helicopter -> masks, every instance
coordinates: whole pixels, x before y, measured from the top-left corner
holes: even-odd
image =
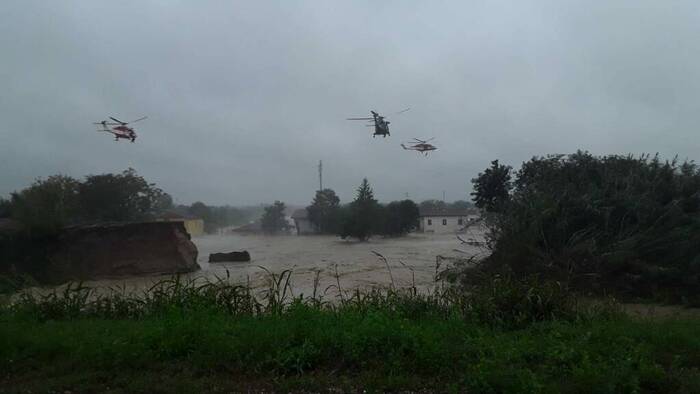
[[[414,137],[413,142],[407,143],[410,146],[407,146],[402,143],[401,145],[403,149],[408,150],[414,150],[424,154],[426,157],[430,151],[437,150],[437,147],[427,142],[431,141],[435,139],[433,138],[426,140],[421,140]]]
[[[134,142],[137,136],[133,128],[126,125],[137,122],[143,120],[147,118],[147,116],[134,120],[128,122],[124,122],[110,116],[109,118],[116,123],[110,122],[105,120],[101,122],[95,122],[94,125],[100,125],[104,128],[101,130],[96,130],[99,132],[107,132],[113,134],[115,137],[115,141],[117,141],[121,138],[131,140],[132,144]],[[117,126],[115,127],[107,127],[109,126]]]
[[[369,110],[373,117],[361,118],[347,118],[347,120],[368,120],[373,122],[365,126],[370,127],[374,127],[374,131],[373,138],[379,135],[383,137],[390,136],[389,125],[391,122],[387,121],[385,117],[372,110]],[[396,113],[396,114],[400,114],[411,109],[409,108],[403,110]]]

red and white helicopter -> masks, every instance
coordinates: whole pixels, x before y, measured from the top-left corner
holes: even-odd
[[[402,143],[401,145],[403,149],[408,150],[414,150],[424,154],[426,157],[429,152],[437,150],[437,147],[427,142],[431,141],[435,139],[433,138],[426,140],[421,140],[414,137],[413,142],[407,143],[410,146],[407,146]]]
[[[101,132],[107,132],[113,134],[115,137],[115,141],[118,141],[120,139],[125,139],[130,140],[133,144],[137,136],[133,128],[127,126],[131,123],[134,123],[143,120],[147,118],[147,116],[134,120],[127,122],[123,122],[115,118],[110,116],[109,118],[115,122],[109,122],[105,120],[101,122],[95,122],[94,125],[100,125],[104,128],[96,131]],[[110,127],[115,126],[117,127]]]

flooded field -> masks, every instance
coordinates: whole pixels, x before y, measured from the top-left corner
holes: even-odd
[[[412,234],[405,237],[388,239],[374,238],[368,242],[345,241],[333,236],[305,236],[209,235],[192,239],[199,249],[198,262],[202,270],[186,275],[191,278],[226,278],[235,283],[249,283],[255,288],[267,286],[269,275],[265,269],[278,275],[286,270],[293,270],[291,281],[295,295],[312,293],[315,279],[318,271],[318,288],[320,292],[339,281],[343,290],[381,286],[388,287],[393,283],[397,287],[410,287],[413,283],[421,289],[431,288],[434,284],[437,256],[452,257],[467,257],[485,254],[484,248],[463,244],[452,234]],[[144,277],[86,282],[88,286],[106,287],[123,286],[131,292],[146,287],[165,276]],[[209,253],[234,251],[247,250],[251,255],[252,261],[243,263],[207,263]],[[472,232],[464,237],[483,240],[483,232]],[[389,267],[375,255],[373,250],[386,257]]]

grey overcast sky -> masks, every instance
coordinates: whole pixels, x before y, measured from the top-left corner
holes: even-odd
[[[36,178],[58,173],[77,177],[132,168],[173,195],[178,203],[242,204],[265,203],[278,199],[293,204],[309,203],[317,186],[317,160],[324,162],[324,185],[336,190],[344,202],[351,200],[362,177],[368,177],[379,200],[442,198],[443,189],[448,200],[464,199],[472,189],[469,180],[496,158],[515,166],[535,155],[589,150],[594,154],[659,152],[663,157],[697,158],[700,151],[700,11],[699,1],[590,1],[243,1],[52,1],[4,0],[0,4],[0,197],[27,186]],[[137,143],[114,142],[108,135],[95,132],[92,123],[110,115],[127,120],[146,115],[150,117],[137,125]],[[373,139],[362,123],[345,121],[346,117],[367,115],[370,109],[389,114],[410,106],[412,110],[391,118],[392,137]],[[413,137],[435,137],[439,150],[427,158],[401,149],[399,143]]]

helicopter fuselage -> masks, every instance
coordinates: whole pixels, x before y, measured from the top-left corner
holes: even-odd
[[[114,135],[115,140],[124,139],[130,140],[134,142],[136,138],[136,134],[133,128],[121,125],[112,128],[112,130],[104,130]]]
[[[375,129],[373,136],[381,135],[382,137],[390,136],[389,127],[389,121],[384,120],[384,117],[380,116],[373,112],[374,117]]]

